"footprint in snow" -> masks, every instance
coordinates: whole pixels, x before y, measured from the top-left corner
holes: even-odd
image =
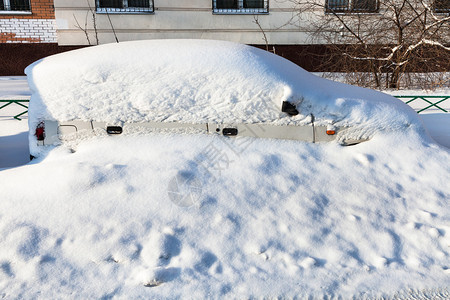
[[[435,228],[431,228],[428,230],[428,234],[429,233],[431,237],[435,238],[439,238],[441,235],[441,233],[439,229]]]
[[[301,261],[300,266],[304,268],[305,269],[309,269],[317,265],[317,261],[313,258],[312,257],[308,257]]]
[[[179,277],[181,273],[181,269],[179,268],[162,268],[154,271],[153,277],[154,278],[149,281],[145,282],[144,285],[146,287],[156,287],[168,282],[172,281]]]
[[[355,222],[361,220],[361,217],[355,215],[349,214],[351,215],[347,215],[347,219],[350,221]]]
[[[375,161],[375,157],[369,154],[357,154],[356,157],[357,162],[358,162],[364,166],[368,166],[369,165]]]
[[[207,252],[203,254],[201,260],[195,266],[195,270],[197,270],[199,272],[207,272],[213,265],[217,260],[217,257],[211,252]]]
[[[0,270],[9,277],[14,277],[14,274],[12,270],[11,263],[9,262],[3,262],[1,263],[0,264]]]

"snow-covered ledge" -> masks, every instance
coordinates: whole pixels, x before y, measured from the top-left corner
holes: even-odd
[[[30,11],[0,11],[0,15],[30,15],[33,13]]]

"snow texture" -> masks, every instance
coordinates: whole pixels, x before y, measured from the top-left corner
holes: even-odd
[[[291,62],[271,53],[249,46],[222,41],[200,40],[151,40],[102,45],[59,54],[38,61],[25,69],[32,92],[29,117],[30,128],[35,128],[39,120],[89,120],[113,123],[154,121],[196,123],[214,122],[221,123],[245,123],[300,124],[310,121],[312,113],[317,124],[327,125],[350,126],[353,130],[348,130],[338,139],[371,139],[376,132],[404,130],[412,126],[416,131],[422,128],[415,112],[401,101],[382,93],[331,81],[314,76]],[[301,113],[293,117],[281,112],[282,101],[290,101]],[[30,135],[30,145],[36,144],[35,136]]]
[[[81,143],[76,153],[70,153],[60,146],[46,157],[25,166],[1,171],[0,232],[2,243],[0,250],[0,289],[6,298],[120,298],[242,298],[265,297],[336,298],[393,297],[407,299],[424,295],[436,299],[449,297],[448,284],[450,276],[450,219],[448,183],[450,179],[449,152],[411,132],[380,134],[369,141],[352,147],[342,147],[335,143],[326,144],[247,138],[236,139],[203,135],[173,135],[153,134],[137,137],[96,138]]]
[[[198,135],[156,134],[125,136],[97,137],[81,142],[75,154],[60,146],[27,165],[0,170],[0,295],[4,298],[77,298],[81,299],[178,298],[272,298],[347,299],[353,298],[448,299],[450,274],[450,191],[450,152],[428,138],[416,116],[397,101],[378,93],[314,79],[304,71],[296,69],[299,80],[286,93],[284,78],[269,84],[282,87],[283,95],[298,95],[304,81],[311,83],[302,102],[297,103],[302,112],[298,119],[280,118],[281,122],[301,122],[311,111],[325,119],[364,125],[377,132],[369,141],[352,147],[343,147],[336,143],[317,144],[295,141]],[[33,79],[30,124],[41,118],[54,117],[94,118],[105,110],[112,121],[120,120],[120,113],[132,112],[137,97],[106,100],[101,104],[81,97],[74,104],[65,98],[50,100],[52,87],[39,81],[53,80],[59,82],[50,70],[38,63],[28,70]],[[173,98],[174,103],[157,102],[183,120],[199,121],[210,118],[244,118],[246,110],[253,113],[251,121],[270,121],[271,107],[279,114],[279,99],[255,97],[233,113],[204,101],[205,106],[192,106],[193,112],[181,110],[188,97]],[[146,114],[129,114],[137,122],[151,116],[153,101],[144,101],[141,108]],[[285,61],[270,55],[261,64],[284,70]],[[116,87],[106,78],[104,83],[123,91],[148,93],[147,87],[132,89]],[[252,48],[230,44],[250,57],[252,53],[265,56]],[[74,64],[61,59],[59,69]],[[67,90],[68,98],[84,91]],[[307,106],[310,97],[317,96],[314,106]],[[55,95],[64,95],[63,91],[55,84]],[[138,73],[121,73],[126,80]],[[150,42],[139,42],[125,45],[145,46]],[[108,90],[95,83],[100,94]],[[219,47],[228,43],[204,42]],[[98,49],[109,49],[109,45],[81,50]],[[234,108],[225,98],[224,107]],[[220,93],[231,93],[227,86]],[[54,56],[48,60],[58,60],[63,56]],[[85,81],[75,75],[71,80]],[[344,103],[340,111],[335,105]],[[180,86],[179,96],[185,92]]]
[[[27,78],[23,76],[2,76],[0,79],[0,100],[2,99],[11,100],[9,99],[22,100],[26,100],[30,99],[31,93],[27,83],[23,78]]]

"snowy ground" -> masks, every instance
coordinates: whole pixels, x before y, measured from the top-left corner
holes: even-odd
[[[342,147],[334,143],[324,144],[242,138],[240,143],[231,143],[225,138],[197,135],[154,135],[93,140],[82,143],[76,153],[55,150],[47,157],[21,167],[28,158],[25,121],[10,120],[15,109],[0,111],[0,168],[7,168],[0,171],[0,292],[5,298],[60,298],[69,296],[77,298],[135,298],[140,297],[241,298],[255,296],[352,297],[399,297],[450,298],[450,211],[449,204],[450,158],[448,133],[449,118],[443,114],[422,116],[428,130],[441,145],[436,144],[412,132],[378,135],[370,141],[353,147]],[[10,82],[5,86],[26,97],[27,91],[19,88],[19,81]]]

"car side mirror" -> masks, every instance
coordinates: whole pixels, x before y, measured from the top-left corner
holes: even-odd
[[[287,101],[283,101],[282,106],[282,112],[284,112],[290,115],[290,116],[294,116],[299,114],[298,110],[296,108],[294,105]]]

